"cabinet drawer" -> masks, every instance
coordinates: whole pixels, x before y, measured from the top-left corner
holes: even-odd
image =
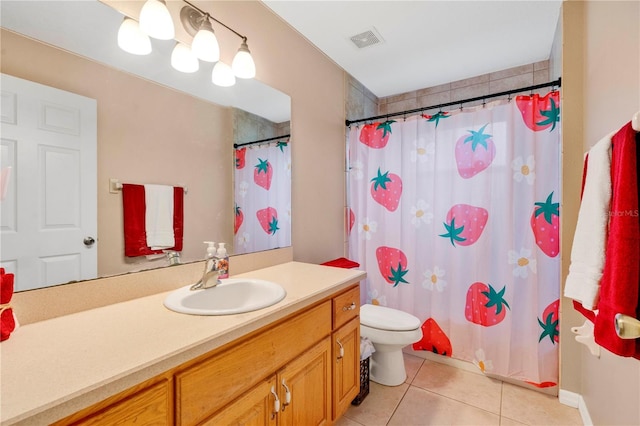
[[[244,392],[257,384],[278,368],[294,358],[320,340],[331,333],[331,303],[327,301],[299,315],[293,317],[203,361],[187,369],[176,374],[176,420],[179,425],[190,425],[198,423],[225,406]]]
[[[341,326],[359,314],[360,300],[360,294],[359,285],[357,285],[332,299],[333,319],[333,330]]]

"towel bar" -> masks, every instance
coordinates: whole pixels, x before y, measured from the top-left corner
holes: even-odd
[[[123,185],[119,180],[119,179],[110,178],[109,181],[109,192],[114,194],[117,193],[122,190],[122,185]],[[187,194],[189,189],[185,186],[181,185],[175,185],[178,187],[182,187],[184,191],[185,194]]]

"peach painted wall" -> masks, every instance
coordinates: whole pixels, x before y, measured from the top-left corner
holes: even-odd
[[[565,175],[565,190],[572,189],[572,198],[577,198],[580,190],[581,167],[576,166],[581,155],[608,133],[617,130],[629,121],[634,113],[640,111],[640,1],[590,1],[582,2],[570,1],[564,3],[563,10],[563,56],[564,123],[570,122],[571,128],[563,127],[565,144],[577,144],[579,149],[572,158],[564,161],[578,177],[574,176],[570,187]],[[592,357],[587,348],[574,342],[570,333],[563,333],[564,339],[562,349],[563,381],[578,388],[574,390],[583,396],[585,408],[593,424],[622,425],[640,425],[640,361],[616,356],[603,349],[600,358]],[[573,326],[581,325],[583,319],[568,311],[570,305],[565,301],[564,331]]]

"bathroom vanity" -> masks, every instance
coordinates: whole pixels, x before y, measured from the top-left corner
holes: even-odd
[[[331,424],[342,415],[359,391],[360,384],[359,351],[359,281],[365,277],[365,272],[292,262],[237,275],[280,283],[288,291],[285,299],[273,306],[249,313],[224,316],[195,316],[171,312],[162,305],[166,292],[32,324],[21,328],[2,346],[2,424],[173,424],[182,425],[205,424]]]

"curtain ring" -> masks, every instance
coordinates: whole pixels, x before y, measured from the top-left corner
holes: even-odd
[[[510,103],[512,99],[511,93],[509,93],[508,96],[508,103]]]

